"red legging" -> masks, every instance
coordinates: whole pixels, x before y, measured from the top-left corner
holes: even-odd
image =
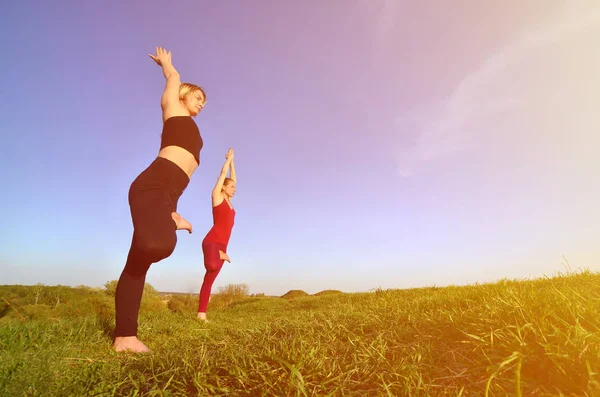
[[[219,250],[226,252],[226,246],[220,243],[212,242],[204,240],[202,244],[202,248],[204,257],[204,265],[206,269],[206,272],[199,296],[199,303],[198,312],[205,313],[207,308],[208,303],[211,292],[212,286],[224,263],[224,260],[220,258]]]

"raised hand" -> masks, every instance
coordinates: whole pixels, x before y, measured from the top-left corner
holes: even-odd
[[[156,47],[156,56],[149,54],[149,55],[159,66],[163,66],[171,63],[171,52],[161,47]]]
[[[229,149],[225,157],[226,157],[227,160],[231,159],[232,161],[234,157],[234,153],[232,148],[229,148]]]

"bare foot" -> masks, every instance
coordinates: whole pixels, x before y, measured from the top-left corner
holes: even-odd
[[[197,317],[198,320],[201,320],[207,323],[209,322],[206,317],[206,313],[198,312]]]
[[[129,336],[127,337],[116,337],[113,346],[116,352],[130,351],[140,353],[150,352],[150,349],[146,346],[135,336]]]
[[[230,263],[231,263],[231,261],[228,255],[221,250],[219,250],[220,255],[220,259],[225,260]]]
[[[192,226],[187,220],[182,217],[176,212],[172,212],[172,217],[174,221],[176,224],[177,230],[187,230],[191,235],[192,231]]]

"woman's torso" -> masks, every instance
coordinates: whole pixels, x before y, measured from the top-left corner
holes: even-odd
[[[235,215],[235,211],[228,200],[224,199],[219,205],[212,207],[213,219],[213,226],[207,234],[204,240],[216,242],[227,245],[230,238],[232,229],[234,225]]]
[[[164,121],[161,137],[161,144],[158,156],[170,160],[178,166],[191,178],[191,177],[199,165],[200,159],[200,152],[203,146],[203,141],[198,128],[191,116],[171,116]]]

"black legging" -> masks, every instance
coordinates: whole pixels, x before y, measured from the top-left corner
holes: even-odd
[[[177,242],[176,226],[171,214],[177,210],[177,201],[189,183],[189,179],[186,173],[174,163],[158,156],[132,183],[129,192],[129,202],[134,230],[132,240],[125,267],[118,281],[115,300],[116,318],[115,336],[137,336],[137,320],[142,297],[146,274],[151,264],[155,263],[170,256],[174,250]]]

